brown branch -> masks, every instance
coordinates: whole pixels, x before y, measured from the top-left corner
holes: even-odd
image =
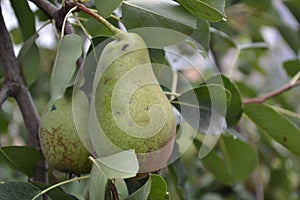
[[[13,92],[15,88],[13,87],[14,85],[6,83],[1,87],[0,94],[0,107],[1,109],[2,105],[6,100],[10,95],[11,97],[11,93],[13,93],[12,90]]]
[[[61,9],[58,8],[47,0],[29,0],[32,2],[38,7],[46,14],[49,19],[54,19],[55,21],[56,27],[60,30],[61,30],[63,22],[64,19],[70,8],[66,7],[62,7]],[[65,27],[65,34],[70,34],[74,33],[74,30],[70,23],[67,22],[66,26]]]
[[[274,97],[279,95],[295,87],[300,85],[300,80],[298,80],[298,81],[292,84],[288,84],[278,89],[271,92],[258,97],[248,99],[244,99],[243,102],[244,105],[249,104],[257,103],[261,104],[265,102],[267,100]]]
[[[6,90],[6,94],[2,96],[5,97],[7,95],[11,96],[15,98],[23,116],[25,125],[28,133],[28,137],[29,145],[34,146],[37,150],[41,152],[41,149],[39,141],[38,132],[40,118],[37,112],[35,105],[27,87],[23,78],[20,67],[13,50],[13,46],[11,41],[10,36],[5,24],[2,14],[2,9],[0,5],[0,45],[0,61],[3,68],[5,79],[4,89],[2,88],[3,94]],[[43,159],[39,164],[37,168],[37,172],[33,179],[33,180],[47,183],[46,161]]]

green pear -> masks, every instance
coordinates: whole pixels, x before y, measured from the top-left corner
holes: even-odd
[[[100,72],[95,75],[99,77],[95,91],[95,111],[98,123],[107,140],[115,149],[115,151],[134,149],[137,154],[140,167],[140,172],[150,172],[162,168],[167,162],[173,149],[176,128],[176,124],[173,109],[166,96],[162,90],[153,72],[147,47],[144,41],[139,35],[134,33],[123,32],[115,36],[115,40],[106,45],[101,55],[98,65]],[[103,155],[110,152],[108,149],[102,149]]]
[[[79,136],[74,122],[72,108],[72,97],[66,95],[56,101],[47,112],[42,116],[40,128],[39,133],[40,141],[43,153],[49,165],[53,167],[53,168],[62,172],[70,173],[79,174],[89,173],[91,169],[91,165],[88,159],[90,154],[82,142]]]

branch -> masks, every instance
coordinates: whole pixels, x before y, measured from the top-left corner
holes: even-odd
[[[73,7],[77,6],[77,9],[84,12],[89,15],[91,16],[104,25],[111,33],[116,34],[121,33],[122,31],[114,26],[108,21],[106,19],[99,15],[95,12],[85,6],[84,4],[80,3],[66,2],[66,7],[69,7],[70,10]]]
[[[65,17],[68,12],[72,7],[69,6],[63,7],[60,9],[53,5],[53,4],[46,0],[29,0],[32,2],[38,7],[47,15],[49,19],[54,19],[57,29],[61,30],[62,28],[63,22]],[[74,34],[75,32],[72,26],[69,22],[67,22],[65,28],[64,33],[67,34]],[[76,64],[78,69],[81,67],[83,60],[83,56],[82,56],[77,60]]]
[[[253,98],[248,99],[244,99],[243,102],[244,105],[249,104],[257,103],[261,104],[265,102],[267,100],[274,97],[279,95],[295,87],[300,85],[300,80],[299,80],[294,83],[290,83],[276,90],[261,96]]]
[[[2,99],[3,100],[9,96],[11,96],[15,98],[23,116],[28,135],[28,139],[29,145],[34,146],[37,150],[41,152],[38,134],[39,124],[40,119],[34,103],[21,73],[20,67],[15,56],[12,43],[2,15],[2,9],[0,5],[0,45],[0,61],[3,68],[5,79],[3,88],[1,89]],[[37,167],[37,173],[32,179],[36,181],[47,182],[46,161],[43,159]]]
[[[1,109],[2,105],[5,101],[10,95],[9,96],[10,90],[10,85],[8,84],[4,84],[1,89],[0,92],[0,107]]]
[[[64,19],[69,10],[65,7],[63,7],[60,9],[48,1],[44,0],[29,0],[32,2],[38,7],[46,14],[49,19],[54,19],[55,21],[56,27],[60,30],[61,30],[63,22]],[[74,33],[74,30],[70,23],[67,23],[64,30],[65,34],[70,34]]]

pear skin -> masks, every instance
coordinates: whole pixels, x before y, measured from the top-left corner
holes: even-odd
[[[91,169],[91,165],[88,159],[90,154],[81,141],[76,129],[73,117],[72,110],[72,102],[71,97],[64,96],[56,101],[52,106],[50,110],[42,117],[40,129],[39,133],[40,141],[43,153],[49,165],[55,169],[59,171],[68,173],[81,174],[89,173]]]
[[[135,149],[140,165],[140,172],[150,172],[164,167],[170,157],[173,147],[176,129],[176,124],[174,114],[172,107],[160,86],[153,72],[147,47],[144,41],[138,34],[125,32],[115,36],[116,40],[109,43],[102,52],[98,66],[101,70],[101,74],[95,94],[95,106],[97,119],[102,131],[110,143],[116,147],[116,151]]]

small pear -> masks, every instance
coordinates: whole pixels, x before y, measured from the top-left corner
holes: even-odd
[[[101,71],[99,81],[95,93],[95,107],[97,119],[103,133],[111,145],[115,147],[115,151],[134,149],[137,154],[140,165],[140,172],[150,172],[164,167],[168,160],[173,149],[176,127],[175,119],[172,107],[160,86],[153,72],[147,47],[143,39],[138,34],[132,33],[124,32],[115,36],[116,40],[109,43],[104,49],[99,60],[98,67]],[[103,154],[111,152],[103,148]]]
[[[40,141],[43,153],[49,165],[55,169],[59,171],[69,173],[80,174],[89,173],[91,169],[91,165],[88,159],[90,154],[81,141],[76,128],[73,117],[72,108],[72,98],[67,96],[63,96],[63,97],[55,101],[50,110],[43,115],[39,132]]]

